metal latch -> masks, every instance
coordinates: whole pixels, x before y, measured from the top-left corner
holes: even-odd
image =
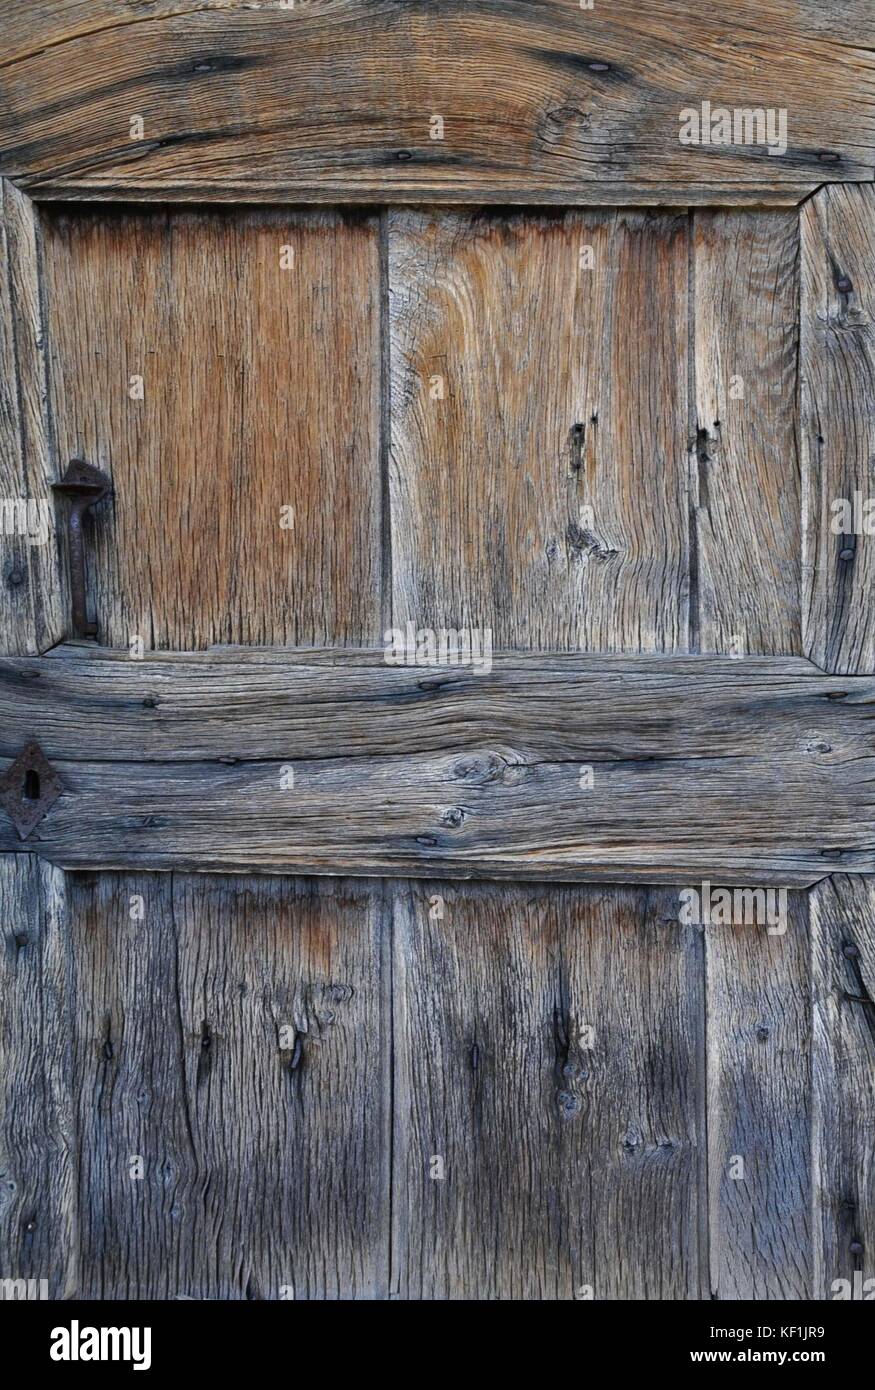
[[[98,630],[97,623],[88,620],[86,600],[86,569],[83,526],[84,515],[95,503],[111,492],[111,481],[102,471],[81,460],[73,459],[62,479],[51,486],[55,493],[69,499],[68,530],[69,562],[73,635],[80,637],[94,637]]]

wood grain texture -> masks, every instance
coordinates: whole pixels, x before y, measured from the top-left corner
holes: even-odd
[[[73,1295],[78,1282],[78,1230],[75,1115],[70,1028],[72,1010],[64,874],[34,857],[0,855],[0,1144],[0,1280],[46,1281],[46,1289],[30,1296],[63,1299]]]
[[[328,1299],[385,1297],[388,1268],[388,1086],[382,953],[382,891],[379,885],[158,875],[75,876],[71,881],[76,989],[75,1047],[82,1209],[81,1293],[94,1298]],[[135,1155],[143,1158],[143,1178],[131,1177]],[[143,920],[131,918],[142,899]]]
[[[398,892],[396,904],[395,1009],[394,1294],[406,1298],[546,1299],[697,1298],[701,1279],[697,1219],[701,1147],[697,1095],[701,1056],[701,952],[695,929],[678,925],[678,896],[669,890],[505,888],[499,896],[487,886],[418,883]],[[436,1178],[435,1157],[443,1160],[443,1178]]]
[[[735,0],[729,13],[705,0],[689,0],[681,9],[669,0],[615,0],[587,11],[564,0],[519,4],[498,0],[433,5],[427,0],[317,0],[289,8],[205,0],[149,5],[31,3],[25,14],[7,0],[2,11],[13,10],[0,135],[3,172],[44,195],[185,198],[360,197],[515,201],[524,196],[570,203],[604,185],[657,186],[664,190],[763,188],[871,178],[875,161],[875,32],[871,13],[857,7],[838,34],[793,0]],[[764,145],[684,146],[678,142],[680,110],[705,98],[733,107],[786,109],[787,153],[771,158]],[[431,139],[429,120],[436,113],[445,117],[444,139]],[[142,116],[142,139],[131,139],[130,120]]]
[[[55,509],[49,484],[54,478],[47,396],[44,327],[40,288],[40,237],[36,211],[30,200],[6,180],[0,180],[0,508],[0,650],[12,654],[34,654],[47,649],[63,637],[66,608],[65,591],[55,531]]]
[[[860,673],[875,671],[875,617],[870,597],[875,577],[875,250],[875,188],[823,188],[801,211],[802,263],[801,333],[803,494],[806,509],[803,552],[805,652],[825,670]],[[833,529],[843,523],[833,506],[843,498],[852,510],[849,534]]]
[[[498,216],[391,213],[389,227],[392,405],[391,505],[394,620],[421,626],[491,626],[496,646],[570,650],[673,650],[687,646],[687,218],[636,213]],[[442,380],[445,399],[432,399],[434,377]]]
[[[799,336],[799,225],[796,213],[747,213],[695,214],[692,254],[695,408],[691,490],[695,570],[692,622],[697,650],[744,653],[798,653],[802,651],[800,604],[801,501],[797,439],[797,371]]]
[[[789,894],[786,923],[777,923],[773,935],[765,925],[706,926],[707,1068],[711,1292],[719,1300],[747,1299],[764,1300],[810,1299],[812,1266],[810,1150],[811,1099],[810,1084],[811,1003],[807,904],[804,895]]]
[[[875,828],[869,724],[872,681],[826,676],[799,659],[545,657],[535,654],[498,658],[492,672],[386,667],[381,652],[308,663],[306,653],[264,660],[213,656],[130,661],[121,654],[79,648],[76,655],[0,662],[0,722],[4,767],[34,732],[66,790],[26,843],[63,867],[144,867],[380,874],[587,879],[620,875],[643,882],[707,876],[715,880],[811,883],[835,867],[871,870]],[[0,849],[21,848],[22,841],[4,816]]]
[[[50,215],[45,220],[45,256],[52,392],[60,461],[78,456],[103,468],[113,479],[114,497],[94,509],[91,598],[103,643],[126,648],[136,634],[150,647],[198,648],[216,641],[355,645],[379,639],[381,567],[379,445],[379,265],[377,223],[372,216],[261,212]],[[131,398],[131,380],[140,377],[143,399]]]
[[[812,1181],[814,1201],[814,1298],[833,1300],[837,1295],[836,1281],[845,1280],[852,1299],[871,1298],[875,1277],[875,1163],[875,1097],[873,1091],[875,1056],[875,883],[853,875],[836,875],[818,885],[811,894],[811,932],[814,1033],[812,1088]]]

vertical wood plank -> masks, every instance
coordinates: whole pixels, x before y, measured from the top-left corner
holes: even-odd
[[[78,1247],[75,1163],[74,1105],[72,1095],[68,942],[64,874],[33,856],[0,855],[0,1171],[0,1279],[36,1280],[39,1297],[70,1298],[78,1283]],[[48,411],[37,211],[29,199],[5,179],[0,183],[0,653],[33,656],[51,647],[63,637],[66,605],[50,486],[53,468]]]
[[[742,654],[801,654],[801,511],[797,432],[797,405],[799,224],[797,212],[723,212],[693,214],[693,285],[695,410],[691,491],[695,552],[692,623],[698,650]]]
[[[688,219],[664,214],[469,215],[392,212],[389,216],[393,617],[398,626],[489,626],[497,647],[603,650],[685,650],[688,642]],[[701,1127],[703,981],[700,942],[677,922],[677,896],[641,891],[431,886],[447,906],[444,920],[430,921],[426,884],[397,890],[395,954],[396,1124],[393,1177],[394,1293],[409,1297],[696,1297],[707,1282],[699,1202],[705,1155]],[[444,1180],[430,1176],[435,1158],[447,1164]],[[588,1025],[595,1028],[593,1049],[580,1045]]]
[[[337,881],[112,875],[73,878],[77,969],[76,1073],[82,1150],[83,1286],[88,1296],[154,1298],[371,1298],[384,1295],[388,1272],[388,1068],[385,1053],[382,897],[381,885]],[[138,1155],[143,1161],[143,1178],[131,1177]],[[130,919],[141,898],[145,917]]]
[[[611,889],[569,890],[414,883],[396,893],[393,1293],[410,1298],[695,1298],[699,1294],[698,1175],[700,1138],[697,1105],[701,997],[700,946],[695,929],[679,926],[677,893]]]
[[[39,256],[39,231],[36,209],[29,199],[7,180],[0,180],[0,651],[13,655],[38,654],[58,642],[65,633],[63,587],[55,526],[55,510],[50,484],[53,479],[48,413]]]
[[[215,643],[358,645],[379,639],[380,628],[381,540],[378,221],[370,215],[259,210],[211,213],[151,211],[48,215],[46,258],[52,389],[61,461],[78,455],[108,471],[115,490],[94,526],[93,598],[103,644],[125,647],[138,634],[149,648],[195,649]]]
[[[391,359],[391,501],[394,621],[430,627],[490,627],[495,647],[602,650],[686,650],[687,637],[687,218],[668,214],[477,215],[402,211],[389,214],[389,260]]]
[[[804,653],[825,670],[842,673],[875,672],[875,611],[870,601],[875,575],[875,260],[875,187],[863,184],[846,188],[826,186],[801,209],[802,269],[801,333],[803,498],[804,502]],[[850,510],[849,518],[842,518],[835,510],[843,501]]]
[[[725,1299],[802,1299],[811,1297],[810,1142],[810,983],[806,897],[795,893],[788,896],[787,931],[770,936],[765,925],[706,926],[707,1068],[711,1286],[714,1297]]]
[[[33,856],[0,855],[0,1166],[0,1279],[47,1281],[45,1288],[31,1295],[59,1299],[73,1296],[77,1287],[76,1153],[71,1071],[71,1010],[64,874]]]
[[[875,1282],[875,882],[859,876],[837,875],[819,884],[811,893],[811,927],[814,1038],[813,1073],[812,1177],[814,1204],[814,1298],[871,1298]]]

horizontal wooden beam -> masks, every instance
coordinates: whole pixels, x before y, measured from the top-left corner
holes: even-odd
[[[27,195],[36,203],[82,202],[87,203],[214,203],[272,205],[354,205],[371,209],[380,204],[414,207],[436,203],[442,206],[515,207],[635,208],[639,207],[716,209],[734,207],[754,210],[797,207],[823,186],[817,181],[772,184],[603,181],[579,183],[549,194],[538,186],[521,183],[484,186],[456,182],[443,188],[431,181],[388,181],[381,179],[329,182],[267,181],[230,177],[219,185],[166,183],[148,184],[99,179],[46,181],[27,185]]]
[[[798,658],[496,656],[493,668],[388,666],[382,653],[218,649],[200,654],[155,654],[143,662],[87,644],[60,648],[46,658],[10,658],[0,662],[0,770],[5,771],[28,741],[36,739],[62,783],[64,792],[26,841],[0,813],[0,850],[30,849],[67,868],[131,867],[347,874],[641,881],[810,884],[836,869],[875,870],[875,754],[872,737],[875,678],[829,676]]]
[[[875,163],[875,26],[865,0],[849,9],[814,0],[736,0],[722,7],[709,0],[613,0],[584,8],[574,0],[311,0],[296,4],[251,5],[247,0],[160,0],[145,7],[133,0],[95,0],[88,4],[34,0],[4,18],[3,102],[0,111],[0,170],[38,197],[216,199],[560,202],[733,201],[771,189],[779,201],[825,181],[872,180]],[[727,144],[706,120],[708,141],[682,143],[682,112],[705,102],[715,111],[760,111],[786,123],[785,136],[768,142],[742,126]]]

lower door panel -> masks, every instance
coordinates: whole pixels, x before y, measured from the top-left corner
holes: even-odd
[[[873,1221],[869,1076],[875,965],[872,890],[863,878],[835,877],[789,898],[784,928],[685,924],[679,889],[483,885],[169,874],[63,873],[32,857],[2,856],[0,1231],[3,1277],[48,1278],[51,1296],[166,1298],[658,1299],[831,1297],[834,1281],[864,1270]]]

